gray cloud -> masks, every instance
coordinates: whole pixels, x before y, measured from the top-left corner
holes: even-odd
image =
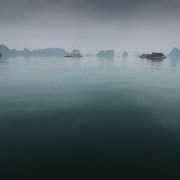
[[[80,50],[96,52],[102,49],[114,49],[116,50],[125,48],[130,50],[143,49],[145,50],[154,46],[168,48],[172,46],[180,46],[179,34],[180,30],[179,20],[180,18],[180,0],[113,0],[109,1],[105,0],[51,0],[7,0],[0,3],[0,19],[1,33],[0,38],[1,42],[13,48],[22,49],[26,47],[31,49],[49,47],[56,47],[67,48],[69,51],[73,48],[82,48]]]
[[[32,17],[35,23],[39,20],[40,21],[47,20],[51,19],[56,20],[62,19],[70,21],[74,21],[79,18],[101,23],[109,21],[130,20],[148,19],[152,18],[157,19],[161,18],[162,19],[168,17],[179,17],[180,15],[179,8],[180,10],[180,2],[176,0],[135,0],[113,0],[109,1],[105,0],[67,0],[69,1],[61,0],[7,0],[2,2],[1,1],[0,12],[0,17],[6,19],[13,17],[16,19],[28,18]]]

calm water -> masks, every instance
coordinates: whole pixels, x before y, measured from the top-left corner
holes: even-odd
[[[84,175],[85,180],[90,174],[95,178],[97,173],[102,176],[106,174],[116,173],[120,177],[141,175],[145,177],[160,175],[170,175],[171,178],[180,172],[180,59],[173,60],[167,59],[160,61],[154,61],[132,57],[125,59],[119,58],[111,59],[83,58],[79,59],[67,58],[16,58],[0,59],[0,172],[0,176],[4,178],[29,177],[40,179],[46,177],[51,177],[51,179],[65,175],[75,177],[74,174],[79,175]]]

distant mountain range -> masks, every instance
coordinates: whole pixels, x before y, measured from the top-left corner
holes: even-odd
[[[26,49],[22,50],[19,51],[15,49],[10,49],[6,46],[2,44],[0,44],[0,54],[2,54],[2,57],[64,57],[68,52],[64,50],[66,49],[56,48],[48,48],[44,49],[36,50],[31,51],[25,48]],[[104,51],[103,50],[98,53],[97,52],[96,57],[107,58],[113,58],[115,57],[114,52],[114,50],[110,50]],[[172,50],[167,56],[171,58],[180,58],[180,50],[176,47],[172,49]],[[77,49],[73,49],[71,53],[74,54],[81,54],[81,52]],[[83,56],[90,57],[94,57],[95,55],[93,54],[86,54]],[[121,55],[124,57],[126,56],[127,58],[128,54],[125,52]]]
[[[110,58],[114,58],[115,57],[114,52],[114,50],[112,50],[102,51],[104,50],[100,51],[99,54],[98,52],[96,56],[99,57],[105,58],[103,57]]]
[[[58,48],[48,48],[44,49],[36,50],[31,51],[25,48],[24,50],[18,51],[15,49],[10,49],[4,45],[1,44],[0,47],[0,53],[2,53],[2,56],[5,57],[64,57],[68,52],[67,53],[64,49]],[[79,50],[75,49],[71,52],[74,54],[81,54]]]
[[[172,50],[167,56],[171,58],[180,58],[180,50],[179,49],[175,47],[175,48],[172,49]]]

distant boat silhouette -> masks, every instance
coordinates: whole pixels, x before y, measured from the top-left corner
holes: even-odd
[[[157,60],[160,59],[158,60],[163,59],[167,58],[166,57],[163,53],[157,53],[153,52],[153,53],[147,56],[147,59],[151,59],[154,60],[152,59]]]
[[[0,53],[0,57],[2,57],[2,53]]]
[[[84,57],[80,54],[74,54],[68,53],[70,54],[67,54],[63,57],[78,57],[76,58],[80,57]]]

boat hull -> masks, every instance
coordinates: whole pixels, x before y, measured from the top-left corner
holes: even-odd
[[[147,56],[139,56],[139,58],[143,58],[141,59],[146,58],[147,58]]]
[[[168,58],[164,56],[162,57],[147,57],[147,59],[156,60],[160,60]]]
[[[71,57],[80,58],[84,56],[80,54],[74,54],[68,53],[70,54],[67,54],[63,57]]]
[[[84,56],[65,56],[63,57],[67,57],[80,58]]]

